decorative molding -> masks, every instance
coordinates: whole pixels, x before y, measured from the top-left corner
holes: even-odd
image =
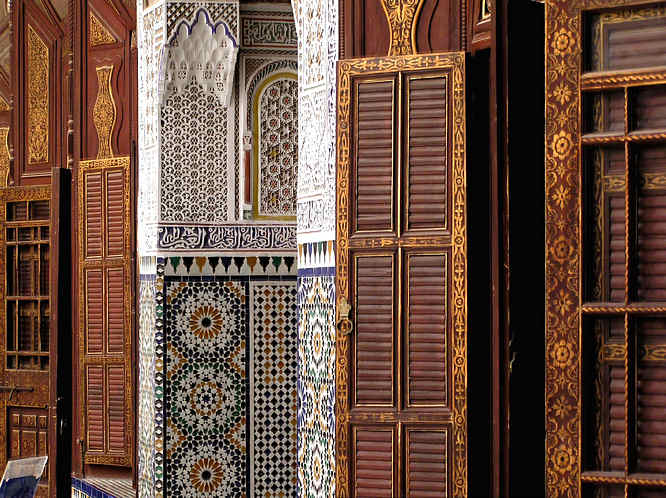
[[[297,36],[296,27],[292,19],[288,19],[242,17],[241,21],[242,25],[242,46],[254,48],[284,48],[297,47]]]
[[[260,253],[249,255],[236,252],[232,252],[214,256],[173,256],[166,258],[165,276],[182,276],[186,277],[205,276],[269,276],[282,275],[295,277],[297,273],[296,255],[289,256]]]
[[[336,249],[334,240],[303,243],[298,243],[298,265],[299,273],[302,269],[325,268],[335,267],[335,251]]]
[[[390,37],[389,56],[408,55],[416,54],[416,34],[417,20],[425,0],[381,0],[382,6],[386,15],[389,25]]]
[[[49,157],[49,72],[50,68],[49,55],[49,49],[47,45],[32,27],[27,25],[27,63],[28,67],[27,76],[27,121],[28,163],[32,164],[48,162]]]
[[[158,230],[158,249],[164,251],[201,251],[274,249],[296,251],[296,227],[292,225],[239,225],[207,226],[160,226]]]
[[[111,79],[114,68],[112,65],[97,67],[96,69],[98,80],[98,92],[96,101],[93,110],[93,120],[98,136],[98,150],[97,159],[103,159],[113,157],[113,153],[111,141],[116,119],[116,108],[111,85]]]
[[[10,153],[8,141],[9,131],[9,127],[0,127],[0,187],[7,187],[9,171],[10,169]]]
[[[116,38],[112,35],[108,29],[96,15],[90,10],[89,18],[90,34],[89,32],[90,44],[91,47],[96,47],[104,45],[114,44],[118,42]]]
[[[196,19],[191,26],[185,21],[181,21],[176,35],[167,49],[167,61],[165,65],[163,105],[173,93],[182,93],[193,80],[203,88],[204,92],[214,94],[224,106],[228,106],[232,94],[236,59],[238,52],[238,44],[228,25],[223,21],[212,24],[209,13],[203,8],[197,12]]]

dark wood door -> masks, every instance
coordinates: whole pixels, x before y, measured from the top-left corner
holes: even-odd
[[[337,440],[337,488],[339,496],[389,496],[434,497],[467,495],[467,287],[465,116],[465,56],[461,53],[341,61],[339,69],[338,129],[337,280],[338,301],[336,422]]]
[[[1,283],[0,344],[0,452],[0,468],[4,468],[8,459],[47,455],[49,451],[49,436],[55,426],[49,422],[50,389],[49,382],[51,371],[55,372],[55,356],[51,352],[50,322],[51,318],[50,296],[51,290],[49,275],[51,221],[50,216],[51,189],[46,187],[0,189],[0,274],[6,276]],[[44,473],[37,496],[47,496],[50,482],[48,473]]]

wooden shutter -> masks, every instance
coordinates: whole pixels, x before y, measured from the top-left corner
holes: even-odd
[[[465,138],[465,66],[463,53],[341,61],[339,70],[338,135],[338,225],[337,282],[339,322],[337,340],[337,490],[339,496],[396,497],[424,497],[467,496],[466,336],[467,332],[467,292]]]
[[[84,161],[80,163],[78,183],[80,291],[80,359],[83,439],[85,439],[85,463],[92,464],[132,466],[133,434],[131,358],[132,341],[131,328],[131,291],[129,157]]]
[[[643,3],[614,1],[554,0],[546,3],[546,290],[546,490],[550,496],[664,496],[666,492],[666,124],[666,2]]]

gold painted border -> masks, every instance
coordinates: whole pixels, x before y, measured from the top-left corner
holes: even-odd
[[[291,72],[283,72],[275,73],[263,81],[254,93],[253,97],[253,145],[252,143],[253,152],[252,156],[253,160],[252,168],[253,174],[253,197],[252,201],[253,211],[253,218],[259,220],[267,220],[296,221],[296,216],[268,216],[259,214],[259,182],[260,166],[259,161],[260,137],[259,128],[260,100],[266,88],[272,83],[280,79],[291,79],[297,82],[297,75]]]
[[[545,142],[545,185],[546,195],[545,220],[546,236],[545,257],[546,291],[545,301],[546,321],[545,329],[546,355],[545,415],[546,429],[545,453],[546,459],[546,496],[575,497],[580,496],[582,467],[581,450],[582,431],[581,422],[581,315],[582,309],[581,192],[582,188],[581,141],[582,106],[580,89],[585,80],[583,76],[583,12],[588,10],[646,5],[652,3],[646,0],[546,0],[545,77],[545,105],[546,119]],[[631,73],[630,79],[634,82],[649,81],[651,77],[643,68]],[[631,481],[623,478],[617,482],[623,483]]]
[[[79,261],[79,288],[78,292],[79,304],[79,372],[80,426],[82,431],[86,431],[86,449],[87,445],[86,404],[87,365],[103,366],[105,379],[107,374],[107,366],[123,364],[125,371],[125,423],[126,453],[122,455],[101,454],[97,452],[85,452],[84,463],[117,466],[133,466],[133,450],[134,439],[133,404],[134,391],[131,372],[131,359],[132,337],[131,331],[132,281],[130,229],[131,210],[130,187],[130,157],[116,157],[83,161],[79,162],[78,181],[78,227]],[[85,296],[85,272],[90,269],[122,268],[124,272],[125,330],[124,358],[120,361],[104,358],[95,359],[86,353],[85,334],[86,315]],[[84,235],[87,230],[85,211],[85,173],[96,172],[103,172],[120,169],[123,171],[125,217],[123,223],[124,248],[122,257],[106,257],[107,239],[102,240],[102,257],[86,259]],[[106,205],[106,189],[104,187],[102,212],[104,218],[107,212]],[[108,447],[108,432],[105,441],[105,454]],[[105,404],[108,398],[108,392],[104,391]]]
[[[452,263],[453,271],[452,299],[453,341],[453,374],[454,388],[453,411],[454,470],[451,485],[454,497],[462,498],[468,495],[467,435],[467,298],[466,153],[465,53],[460,52],[439,54],[346,60],[338,62],[337,180],[337,215],[336,291],[338,308],[343,300],[349,301],[350,198],[351,132],[352,128],[351,107],[352,77],[358,75],[370,75],[384,72],[439,69],[450,68],[452,76],[453,108],[453,158],[451,172],[453,183]],[[350,337],[336,331],[336,496],[344,498],[351,496],[349,469],[350,433],[349,365]]]

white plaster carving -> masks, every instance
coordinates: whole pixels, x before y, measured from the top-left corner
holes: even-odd
[[[167,50],[167,61],[165,66],[163,104],[173,93],[182,93],[189,84],[194,81],[201,86],[204,92],[214,94],[223,106],[228,106],[233,90],[233,84],[238,48],[238,44],[227,25],[223,21],[214,25],[209,22],[208,15],[205,10],[200,10],[197,15],[196,20],[191,27],[185,22],[181,23],[176,36]]]

